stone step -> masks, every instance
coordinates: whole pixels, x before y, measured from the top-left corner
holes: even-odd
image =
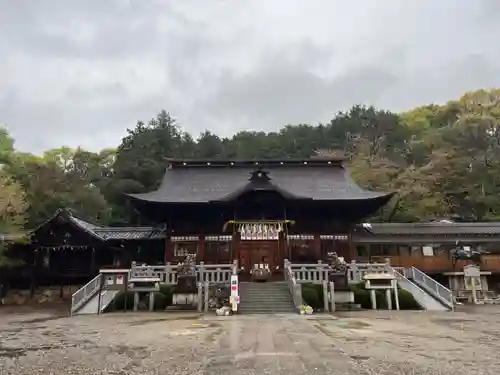
[[[248,284],[240,283],[240,288],[250,288],[261,289],[284,288],[288,288],[288,285],[280,283],[250,283]]]
[[[240,301],[240,305],[246,306],[249,305],[261,305],[272,306],[277,305],[275,306],[293,305],[293,301],[259,301],[251,300],[253,301],[249,301],[243,302],[245,301]]]
[[[245,296],[239,298],[243,301],[265,301],[286,302],[292,301],[294,300],[290,297],[286,296],[277,296],[273,297],[265,296],[254,296],[252,297],[247,295],[243,295]]]
[[[239,284],[240,294],[240,303],[237,309],[243,314],[261,314],[284,313],[296,313],[292,297],[286,282],[268,282],[264,283],[248,282],[244,282]]]
[[[293,309],[255,309],[249,310],[251,309],[247,309],[245,310],[237,310],[242,314],[296,314],[297,312]]]
[[[268,296],[272,297],[285,296],[291,296],[290,292],[288,290],[275,292],[276,291],[270,292],[262,292],[248,291],[244,291],[240,290],[240,295],[245,295],[251,297]]]
[[[277,295],[273,296],[261,295],[254,295],[240,294],[240,299],[243,301],[254,301],[258,300],[271,301],[292,301],[293,299],[291,296],[287,295]]]
[[[281,311],[292,312],[295,310],[293,305],[281,306],[270,306],[257,305],[253,306],[238,306],[238,309],[243,312],[250,311],[256,311],[254,310],[263,311]],[[346,310],[341,310],[344,311]]]
[[[264,291],[269,290],[289,290],[288,287],[278,286],[271,286],[273,287],[267,286],[256,287],[254,286],[248,286],[240,285],[240,289],[243,290],[260,290]]]
[[[264,309],[268,310],[279,309],[290,309],[294,307],[293,303],[287,304],[266,305],[264,304],[243,304],[239,303],[238,308],[243,310],[248,309]]]
[[[247,292],[260,293],[290,293],[289,289],[287,288],[241,288],[240,286],[240,290]]]
[[[273,281],[265,282],[247,281],[243,281],[239,283],[245,285],[287,285],[287,282],[285,281]]]

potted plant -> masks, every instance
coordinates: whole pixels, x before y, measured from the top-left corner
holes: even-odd
[[[301,305],[300,310],[300,314],[303,315],[309,315],[313,313],[313,308],[311,306],[307,305],[303,304],[305,305]]]

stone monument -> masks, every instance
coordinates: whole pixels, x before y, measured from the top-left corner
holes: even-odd
[[[195,257],[195,254],[188,254],[185,258],[178,266],[177,284],[173,289],[173,305],[182,305],[194,307],[197,305],[197,295],[198,291],[197,286],[197,281]]]
[[[337,291],[345,291],[349,290],[347,273],[348,269],[348,265],[342,258],[338,257],[337,252],[327,253],[327,260],[330,267],[329,274],[329,280],[334,282],[336,292]]]
[[[195,258],[194,254],[190,254],[185,257],[184,261],[179,264],[178,271],[178,275],[177,284],[175,288],[175,292],[182,293],[197,293],[196,276],[196,267]]]

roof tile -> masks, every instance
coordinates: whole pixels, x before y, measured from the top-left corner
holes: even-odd
[[[359,187],[351,177],[347,169],[339,162],[331,163],[322,163],[312,160],[310,165],[306,162],[280,165],[275,162],[263,161],[255,165],[243,164],[229,164],[215,165],[211,167],[196,165],[178,165],[167,169],[160,187],[157,191],[143,194],[129,194],[134,198],[148,201],[170,203],[219,201],[237,190],[244,188],[253,172],[258,168],[263,168],[268,174],[272,183],[278,187],[288,192],[293,196],[317,200],[361,200],[385,197],[389,198],[392,194],[380,193],[366,190]]]

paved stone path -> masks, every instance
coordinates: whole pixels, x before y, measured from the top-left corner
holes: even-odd
[[[214,317],[202,317],[195,314],[111,314],[100,316],[59,317],[41,313],[21,314],[0,314],[0,374],[58,374],[118,374],[205,374],[209,375],[272,374],[300,375],[305,374],[392,374],[499,374],[500,361],[500,306],[487,309],[464,313],[386,312],[368,312],[340,314],[334,318],[327,316],[306,317],[294,315]]]

